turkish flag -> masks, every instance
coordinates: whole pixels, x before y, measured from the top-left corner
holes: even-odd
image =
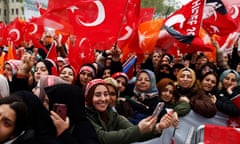
[[[67,0],[59,2],[59,0],[49,0],[48,2],[48,6],[47,11],[49,12],[58,11],[66,8],[76,4],[80,2],[91,2],[95,0]]]
[[[124,47],[130,40],[134,34],[134,30],[135,32],[139,23],[140,11],[140,0],[130,0],[127,6],[127,9],[123,19],[122,25],[120,31],[120,35],[118,39],[118,43],[117,43],[119,48],[121,49],[125,48]]]
[[[9,41],[13,41],[14,45],[18,45],[23,41],[23,37],[25,24],[26,24],[24,20],[20,19],[17,16],[7,27],[6,34],[5,32],[5,36],[8,42]]]
[[[36,2],[36,5],[39,11],[40,15],[42,15],[48,10],[44,8],[43,8],[41,4],[39,3],[41,2]]]
[[[205,30],[211,35],[216,34],[220,36],[228,36],[230,32],[231,33],[237,30],[238,26],[231,16],[227,11],[226,8],[221,0],[207,0],[204,9],[203,22],[202,24]]]
[[[92,1],[83,2],[81,1],[77,4],[69,8],[69,21],[75,29],[74,30],[76,36],[80,38],[87,38],[91,44],[95,49],[104,50],[112,48],[112,47],[116,42],[120,34],[120,29],[122,25],[124,13],[127,5],[127,0],[120,0],[112,2],[113,1],[106,0],[102,0],[100,1],[96,1],[90,2]]]
[[[38,18],[33,18],[28,22],[26,22],[26,25],[24,29],[25,33],[24,31],[24,39],[25,41],[36,40],[40,40],[44,32],[44,26],[42,24],[38,23],[38,19],[37,21]]]
[[[143,59],[143,55],[144,51],[140,48],[139,35],[138,31],[139,27],[139,24],[140,26],[142,22],[143,23],[147,21],[151,21],[153,16],[154,10],[153,8],[143,8],[141,9],[140,10],[140,15],[137,20],[137,27],[134,29],[133,30],[131,37],[130,37],[124,41],[119,41],[119,45],[118,45],[122,50],[122,61],[123,61],[128,58],[129,54],[133,53],[137,55],[138,59],[138,63],[139,62]],[[144,31],[143,24],[141,27],[141,31],[143,32]],[[124,45],[122,45],[120,44],[124,42]],[[144,25],[146,25],[145,23]],[[147,33],[149,33],[148,31]],[[135,26],[135,23],[134,24]],[[151,29],[150,30],[151,32]]]
[[[222,0],[222,1],[224,4],[228,12],[231,17],[238,25],[238,31],[240,31],[240,25],[239,27],[240,23],[240,0],[236,0],[232,1],[228,0]]]
[[[69,51],[68,58],[70,65],[72,65],[78,73],[79,71],[81,66],[86,63],[93,63],[95,60],[94,48],[91,45],[91,44],[87,38],[79,39],[81,38],[74,37],[76,38],[71,37],[69,43]]]

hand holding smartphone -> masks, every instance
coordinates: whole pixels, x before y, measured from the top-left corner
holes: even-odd
[[[67,114],[67,105],[58,103],[55,103],[53,107],[53,111],[57,113],[63,120],[66,120]]]
[[[164,106],[164,102],[159,102],[155,108],[155,109],[152,114],[152,116],[154,116],[158,117],[161,112],[162,111]]]

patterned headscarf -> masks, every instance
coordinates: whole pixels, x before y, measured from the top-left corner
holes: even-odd
[[[141,73],[145,73],[149,76],[150,82],[150,87],[147,91],[143,92],[139,91],[139,90],[135,85],[134,89],[134,92],[138,98],[138,99],[142,101],[146,99],[151,99],[151,98],[159,96],[158,90],[156,86],[156,81],[155,74],[150,70],[146,69],[142,69],[137,75],[138,76],[136,76],[138,80],[138,78]]]

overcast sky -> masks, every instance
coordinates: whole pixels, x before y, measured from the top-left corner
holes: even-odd
[[[190,1],[192,0],[175,0],[178,1],[183,4],[185,4],[189,2]]]

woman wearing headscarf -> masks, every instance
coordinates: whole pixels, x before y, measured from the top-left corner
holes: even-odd
[[[82,94],[81,96],[82,90],[77,86],[66,84],[60,84],[44,88],[49,99],[49,108],[51,111],[51,117],[55,125],[57,130],[57,134],[61,141],[65,143],[78,144],[97,144],[98,140],[96,134],[93,127],[89,121],[86,117],[85,110],[85,98]],[[65,104],[67,107],[67,117],[68,117],[65,121],[58,116],[52,111],[55,103]]]
[[[156,86],[156,81],[155,76],[153,72],[147,69],[143,69],[137,74],[136,78],[136,82],[135,84],[134,91],[133,89],[134,94],[131,98],[134,102],[131,103],[132,106],[137,115],[143,115],[139,117],[140,119],[148,116],[152,114],[155,108],[160,101],[161,101],[159,95],[158,90]],[[164,109],[159,116],[159,120],[166,112]]]
[[[96,72],[97,72],[95,67],[91,64],[89,63],[85,63],[87,64],[83,64],[80,69],[77,77],[76,84],[78,86],[83,89],[84,89],[88,82],[95,78],[96,76]]]
[[[1,73],[0,76],[0,100],[2,97],[6,97],[9,96],[10,92],[9,85],[7,80]]]
[[[131,121],[134,115],[134,113],[133,109],[129,103],[128,101],[120,100],[119,95],[120,94],[118,85],[117,81],[113,78],[111,77],[109,77],[103,80],[106,82],[109,92],[110,98],[110,105],[115,112],[119,113],[119,114],[124,116]]]
[[[48,103],[48,97],[46,95],[45,88],[51,86],[58,84],[62,84],[67,82],[63,80],[60,77],[52,75],[48,75],[46,76],[41,76],[41,77],[37,84],[32,90],[32,91],[40,100],[46,108],[46,109],[50,109],[47,107],[49,106]]]
[[[59,77],[66,81],[68,84],[74,84],[77,78],[77,74],[75,68],[72,66],[68,64],[67,65],[63,65],[61,69],[59,71]]]
[[[196,75],[192,68],[186,67],[183,68],[179,71],[177,76],[176,93],[179,98],[179,101],[185,101],[189,103],[192,96],[197,93],[198,89],[198,88],[196,84]]]
[[[19,69],[21,64],[22,64],[21,60],[9,59],[11,60],[9,60],[4,63],[3,70],[3,74],[6,78],[9,84],[10,90],[11,91],[12,91],[12,87],[14,86],[12,86],[13,82],[12,81],[14,76],[17,72]]]
[[[27,131],[28,118],[27,113],[28,115],[28,111],[27,107],[24,102],[16,97],[12,96],[8,97],[5,97],[1,99],[0,100],[0,143],[5,144],[33,144],[33,137],[34,137],[33,133]]]
[[[137,124],[139,125],[133,125],[125,118],[112,110],[109,104],[110,97],[109,95],[109,91],[106,84],[104,80],[100,79],[94,79],[87,84],[85,91],[86,102],[87,112],[87,116],[90,121],[94,127],[98,137],[100,143],[105,144],[110,144],[117,143],[126,144],[138,141],[142,141],[151,139],[160,135],[162,130],[170,126],[172,122],[172,114],[167,114],[162,118],[160,122],[156,124],[157,119],[153,116],[149,116],[148,118],[144,119]]]
[[[216,103],[217,109],[225,114],[229,115],[231,117],[228,123],[229,126],[238,127],[239,129],[240,125],[240,106],[239,102],[240,86],[240,77],[238,73],[234,70],[233,69],[229,69],[224,71],[223,72],[219,78],[219,90],[221,90],[217,93],[216,94],[217,99]]]
[[[29,90],[29,74],[31,70],[33,65],[34,65],[35,60],[33,55],[27,51],[25,51],[21,58],[20,64],[14,63],[16,64],[16,68],[12,69],[12,79],[11,83],[9,78],[9,82],[10,90],[11,93],[20,90]],[[7,66],[6,64],[5,66]]]
[[[56,129],[49,115],[49,114],[48,110],[44,107],[41,101],[40,101],[38,97],[37,97],[32,93],[28,91],[20,91],[13,93],[13,95],[21,99],[26,105],[28,109],[28,124],[27,129],[34,132],[34,143],[38,143],[40,144],[45,143],[57,144],[58,142],[58,140],[56,138]]]

